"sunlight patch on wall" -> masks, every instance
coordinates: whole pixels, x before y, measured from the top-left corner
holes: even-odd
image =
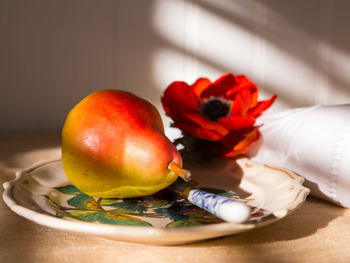
[[[219,76],[224,73],[199,61],[197,61],[192,57],[187,56],[185,57],[183,53],[174,49],[168,48],[159,49],[154,55],[152,63],[153,67],[153,76],[157,87],[163,87],[162,90],[166,88],[170,83],[176,80],[183,81],[189,84],[193,84],[197,78],[202,77],[207,77],[213,81]]]
[[[158,81],[164,84],[164,79],[181,79],[187,81],[192,81],[210,71],[210,77],[216,78],[224,72],[232,72],[236,74],[245,74],[255,81],[254,76],[263,74],[263,79],[260,84],[282,89],[289,96],[299,96],[298,87],[303,87],[304,82],[315,83],[315,73],[300,61],[269,43],[264,43],[264,48],[261,48],[262,43],[259,36],[252,34],[247,30],[220,17],[192,3],[187,3],[180,1],[159,1],[155,7],[154,16],[154,25],[159,34],[181,51],[157,52],[155,60],[155,79],[163,79]],[[313,89],[303,90],[303,97],[312,98]],[[262,85],[262,95],[267,94],[267,97],[277,90],[265,90]],[[291,72],[298,76],[291,81]],[[277,74],[267,74],[273,70]],[[284,103],[280,101],[282,108]],[[185,8],[189,5],[188,10]],[[267,52],[269,56],[266,58]]]
[[[155,29],[167,44],[163,49],[156,52],[153,62],[154,78],[163,88],[165,83],[174,80],[184,80],[191,83],[198,77],[206,76],[213,80],[223,73],[228,72],[246,75],[259,85],[262,97],[268,97],[273,93],[280,95],[275,105],[274,109],[324,103],[331,101],[344,101],[348,92],[340,87],[350,83],[345,72],[349,65],[349,57],[330,46],[327,29],[320,28],[330,22],[322,20],[324,10],[320,9],[315,19],[320,20],[321,24],[315,28],[316,32],[310,36],[303,26],[290,19],[297,17],[286,17],[282,14],[278,13],[263,2],[255,1],[192,1],[164,1],[160,0],[155,1],[153,19]],[[304,16],[301,22],[312,28],[314,25],[310,19]],[[337,99],[329,93],[339,94]],[[333,69],[340,68],[339,72]],[[329,90],[334,87],[334,91]]]
[[[249,71],[250,65],[249,57],[250,49],[251,37],[249,33],[217,16],[212,13],[206,11],[190,2],[188,3],[181,1],[158,1],[154,11],[154,25],[159,34],[173,44],[198,57],[198,60],[206,60],[219,68],[226,67],[235,70],[239,69],[244,72]]]

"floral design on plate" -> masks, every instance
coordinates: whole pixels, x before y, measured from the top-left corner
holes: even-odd
[[[156,226],[169,228],[182,227],[187,227],[211,224],[223,223],[223,221],[215,216],[198,207],[193,205],[180,195],[170,190],[165,189],[153,195],[144,197],[119,199],[115,198],[94,198],[83,193],[73,185],[68,185],[61,187],[55,187],[46,197],[50,206],[56,210],[56,216],[61,218],[65,217],[80,220],[105,224],[112,224],[134,226],[153,226],[150,219],[156,219],[163,218],[163,224],[158,223]],[[237,200],[247,203],[249,199],[240,198],[236,193],[222,191],[217,189],[205,188],[205,191]],[[247,223],[254,221],[263,220],[263,218],[272,214],[271,212],[260,208],[253,208],[251,217]]]

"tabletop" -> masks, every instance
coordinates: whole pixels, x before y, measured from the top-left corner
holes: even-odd
[[[0,262],[153,262],[257,262],[350,262],[350,210],[336,206],[325,201],[309,196],[304,204],[293,213],[275,223],[262,228],[235,235],[190,244],[175,246],[156,246],[113,241],[97,237],[61,231],[38,225],[13,213],[1,199],[0,204]],[[29,134],[0,134],[0,182],[2,183],[13,178],[16,171],[43,159],[57,158],[60,154],[60,134],[48,133],[31,133]]]

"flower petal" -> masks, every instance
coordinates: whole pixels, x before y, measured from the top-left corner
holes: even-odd
[[[220,123],[211,121],[207,119],[201,115],[197,113],[186,113],[185,115],[187,119],[204,129],[214,131],[219,134],[223,136],[226,136],[229,132],[229,131],[226,127],[221,124]]]
[[[195,94],[196,94],[199,98],[201,94],[211,83],[211,81],[209,79],[205,78],[200,78],[192,85],[191,86]]]
[[[237,85],[232,89],[231,89],[226,93],[225,97],[226,99],[235,100],[237,96],[237,94],[241,94],[242,98],[244,98],[245,102],[249,105],[248,108],[252,108],[253,107],[257,104],[258,94],[258,88],[255,83],[251,82],[247,77],[243,75],[238,75],[240,76],[235,76]]]
[[[225,74],[213,83],[206,88],[201,94],[201,98],[218,97],[223,97],[234,102],[233,104],[232,113],[234,115],[245,115],[249,108],[255,107],[257,105],[258,93],[258,89],[255,83],[251,82],[246,76],[242,75],[236,76],[232,74]]]
[[[223,148],[221,154],[223,157],[230,158],[234,157],[239,154],[244,154],[248,152],[252,144],[259,139],[260,135],[258,129],[259,128],[254,127],[242,130],[230,132],[230,134],[223,138],[220,142]]]
[[[213,83],[206,88],[201,94],[201,98],[210,97],[212,96],[217,97],[223,97],[226,93],[226,92],[232,88],[236,86],[236,80],[234,75],[232,74],[225,74],[218,79]]]
[[[179,128],[183,133],[192,135],[198,138],[199,138],[212,141],[216,141],[221,140],[224,136],[214,130],[208,130],[203,128],[198,125],[191,124],[184,122],[175,122],[175,126]]]
[[[176,82],[171,83],[165,91],[163,96],[161,99],[164,109],[167,114],[172,113],[172,115],[176,115],[186,111],[200,111],[200,99],[191,87],[187,83],[179,81],[174,81]]]
[[[250,116],[246,116],[248,115],[244,116],[236,116],[224,117],[219,120],[218,123],[222,125],[228,129],[229,130],[235,130],[247,128],[253,126],[255,123],[255,118]]]
[[[277,97],[278,96],[274,95],[269,99],[264,101],[258,102],[258,103],[254,108],[250,109],[248,113],[250,116],[257,117],[264,111],[269,108]]]
[[[232,108],[230,114],[231,116],[234,115],[242,116],[247,114],[246,113],[248,112],[251,102],[251,93],[249,88],[242,88],[236,95],[235,93],[235,97],[231,99],[232,101]]]

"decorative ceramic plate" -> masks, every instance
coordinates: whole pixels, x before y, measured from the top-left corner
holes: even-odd
[[[81,192],[69,182],[66,177],[60,160],[41,162],[21,171],[17,172],[15,180],[4,184],[5,191],[3,197],[5,202],[15,213],[39,224],[58,229],[94,235],[116,240],[151,244],[172,245],[186,243],[243,232],[272,223],[287,215],[301,205],[310,191],[302,185],[304,179],[287,170],[255,162],[245,158],[221,161],[211,168],[200,169],[190,168],[195,179],[206,191],[238,200],[245,203],[252,208],[250,217],[246,222],[241,224],[224,222],[220,219],[191,204],[180,195],[167,189],[161,191],[154,195],[140,198],[117,199],[93,198]]]

